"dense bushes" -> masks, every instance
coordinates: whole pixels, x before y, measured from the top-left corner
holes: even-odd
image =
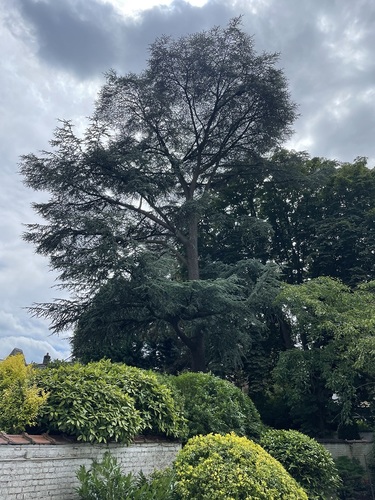
[[[268,430],[262,437],[260,441],[261,446],[284,466],[285,468],[309,494],[309,499],[319,499],[326,500],[332,497],[336,492],[340,482],[337,470],[331,454],[321,445],[313,439],[299,432],[291,430]]]
[[[118,388],[101,379],[93,380],[82,377],[78,370],[69,374],[64,370],[58,369],[45,374],[44,385],[50,392],[50,397],[40,418],[40,425],[46,430],[53,432],[64,432],[71,436],[75,436],[79,440],[93,442],[104,442],[111,440],[127,443],[142,429],[140,413],[135,408],[133,399]]]
[[[175,463],[176,481],[176,488],[181,500],[201,499],[214,500],[242,499],[255,498],[259,500],[279,499],[284,500],[307,500],[306,494],[293,478],[289,475],[278,461],[273,458],[258,445],[244,437],[239,437],[233,434],[223,436],[218,434],[210,434],[206,436],[197,436],[189,440],[185,447],[180,451]]]
[[[74,436],[79,440],[93,442],[105,442],[109,441],[128,442],[138,433],[160,435],[183,439],[199,434],[234,432],[239,435],[258,438],[262,429],[260,417],[251,399],[232,384],[212,375],[200,373],[185,373],[176,377],[161,377],[151,372],[121,364],[114,364],[107,360],[86,364],[52,363],[48,368],[33,371],[34,387],[30,382],[27,388],[24,382],[16,386],[3,374],[3,396],[0,407],[7,405],[0,417],[0,424],[4,419],[14,422],[10,425],[1,424],[4,430],[17,432],[38,421],[38,431],[62,432]],[[18,378],[32,375],[32,367],[25,367],[22,355],[19,359],[14,357],[4,361],[5,365],[17,364]],[[6,384],[13,388],[7,392]]]
[[[162,383],[155,373],[122,364],[113,364],[108,360],[97,363],[91,363],[85,367],[86,373],[90,374],[91,370],[100,367],[102,377],[110,383],[116,385],[124,392],[133,398],[137,409],[140,413],[142,418],[142,434],[151,433],[175,437],[181,437],[187,433],[185,418],[183,416],[183,411],[178,401],[176,401],[172,392],[166,385]]]
[[[24,431],[26,427],[35,424],[38,414],[45,403],[48,397],[45,391],[40,390],[33,382],[33,375],[34,371],[31,365],[26,366],[24,357],[21,353],[16,355],[11,356],[0,362],[0,431],[12,433],[16,433]]]
[[[239,389],[231,383],[209,374],[188,372],[175,377],[169,377],[171,382],[183,396],[185,415],[188,421],[189,437],[201,434],[217,433],[224,434],[234,431],[237,435],[257,438],[261,434],[262,424],[259,414],[250,398]]]
[[[244,437],[239,437],[232,433],[227,435],[211,434],[204,436],[197,436],[189,440],[185,447],[180,451],[172,468],[156,472],[148,479],[141,475],[137,477],[131,474],[123,475],[115,459],[107,452],[100,464],[95,460],[89,471],[83,465],[76,475],[80,481],[78,492],[81,500],[115,500],[122,498],[149,500],[245,500],[249,499],[268,500],[307,500],[307,495],[297,482],[290,476],[279,462],[273,458],[258,445]]]
[[[113,364],[106,360],[86,365],[74,364],[62,364],[56,367],[51,367],[39,372],[37,378],[38,385],[50,393],[49,399],[41,414],[40,425],[46,430],[62,431],[74,436],[80,440],[94,442],[105,442],[109,440],[128,442],[138,433],[150,432],[167,436],[180,437],[185,433],[183,413],[175,403],[171,392],[167,387],[160,383],[154,374],[136,368]]]

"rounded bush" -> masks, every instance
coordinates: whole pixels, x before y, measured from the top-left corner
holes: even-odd
[[[52,432],[63,432],[80,440],[90,442],[106,442],[111,440],[120,442],[129,443],[142,428],[142,420],[140,414],[135,408],[133,399],[118,388],[104,380],[86,378],[79,366],[72,366],[67,369],[63,367],[43,370],[38,378],[40,384],[49,391],[48,403],[44,406],[39,423],[42,429]]]
[[[291,430],[269,430],[261,437],[260,444],[265,450],[282,464],[285,468],[308,493],[310,499],[319,499],[326,500],[336,493],[340,482],[338,472],[331,454],[320,444],[315,440],[297,431]]]
[[[141,415],[143,425],[142,432],[168,436],[178,438],[185,436],[187,431],[185,419],[183,415],[183,409],[179,403],[174,397],[172,391],[167,385],[162,383],[160,379],[155,373],[134,367],[119,363],[112,363],[108,360],[103,360],[97,363],[91,363],[85,366],[85,370],[88,375],[99,368],[104,379],[120,388],[125,393],[134,399],[135,406]]]
[[[182,411],[175,403],[170,389],[159,382],[155,374],[136,368],[113,364],[107,360],[87,364],[59,364],[40,371],[37,376],[37,384],[50,393],[49,401],[44,410],[40,423],[42,427],[48,430],[58,430],[76,436],[82,440],[94,442],[111,440],[125,442],[129,442],[136,434],[150,432],[161,435],[178,437],[186,432]]]
[[[189,440],[185,447],[180,451],[174,465],[176,477],[176,491],[182,500],[200,499],[205,500],[243,500],[255,498],[259,500],[307,500],[307,496],[304,491],[297,483],[285,470],[279,462],[273,458],[258,445],[244,437],[239,437],[232,433],[227,435],[211,434],[204,436],[197,436]]]
[[[263,426],[260,417],[251,399],[238,388],[231,383],[210,374],[186,372],[176,377],[170,377],[172,383],[183,396],[185,415],[188,421],[189,432],[188,437],[192,437],[199,434],[219,433],[223,434],[234,432],[238,435],[254,438],[259,438]]]

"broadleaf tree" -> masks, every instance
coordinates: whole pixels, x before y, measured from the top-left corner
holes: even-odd
[[[52,150],[23,156],[21,170],[29,187],[50,193],[50,201],[34,204],[35,209],[46,223],[29,225],[24,238],[36,246],[37,252],[50,258],[51,268],[58,272],[61,286],[71,292],[71,298],[34,306],[33,313],[52,319],[51,329],[57,332],[76,323],[103,285],[113,278],[129,279],[143,254],[173,257],[177,264],[164,278],[176,287],[182,282],[185,291],[207,288],[208,298],[216,286],[225,290],[235,296],[235,302],[246,304],[246,296],[241,298],[241,283],[234,287],[234,276],[226,278],[228,283],[202,280],[198,241],[199,226],[216,186],[244,171],[245,167],[260,163],[263,155],[267,154],[290,134],[297,110],[291,101],[283,71],[276,67],[278,54],[255,53],[252,38],[242,30],[241,21],[238,17],[224,27],[217,27],[177,39],[161,36],[151,46],[147,69],[140,73],[120,76],[111,70],[100,93],[94,114],[84,135],[78,137],[71,122],[63,120],[51,142]],[[204,329],[193,319],[193,328],[182,324],[174,306],[163,318],[191,353],[193,370],[206,369]],[[194,318],[217,316],[218,311],[213,299],[211,308],[197,304],[189,311],[197,310]]]
[[[375,345],[374,282],[364,283],[353,290],[339,280],[328,277],[319,277],[298,285],[285,284],[278,297],[278,301],[290,323],[295,347],[284,352],[280,356],[274,372],[275,378],[288,404],[293,423],[309,434],[322,435],[330,429],[339,427],[343,431],[347,429],[352,433],[356,432],[355,423],[357,418],[369,418],[372,410],[375,367],[374,347]]]

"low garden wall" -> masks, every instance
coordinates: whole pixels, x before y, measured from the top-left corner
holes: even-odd
[[[100,460],[107,450],[116,457],[124,473],[143,471],[146,475],[157,469],[161,469],[171,465],[181,447],[180,443],[172,442],[141,439],[128,446],[113,443],[106,445],[95,445],[72,442],[68,442],[63,440],[47,443],[40,439],[41,444],[37,444],[38,440],[24,442],[20,439],[10,436],[10,440],[0,446],[0,500],[27,500],[32,499],[45,500],[49,499],[58,500],[78,499],[75,489],[79,484],[75,474],[81,465],[90,466],[93,459]]]
[[[361,436],[362,440],[355,440],[351,441],[335,439],[327,440],[318,440],[332,455],[334,459],[345,456],[351,459],[355,458],[360,462],[363,467],[367,470],[369,464],[374,456],[374,448],[373,433],[364,433]]]

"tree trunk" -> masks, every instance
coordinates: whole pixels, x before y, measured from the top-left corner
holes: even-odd
[[[189,222],[189,234],[188,241],[186,245],[186,256],[187,264],[188,280],[199,280],[200,276],[199,269],[198,241],[198,215],[194,214],[191,218]]]
[[[187,336],[176,318],[173,318],[170,322],[171,326],[172,326],[181,342],[188,348],[190,352],[191,362],[191,367],[193,372],[205,372],[207,369],[206,365],[205,350],[205,341],[204,334],[202,331],[198,333],[193,337]]]
[[[205,352],[205,345],[203,332],[194,338],[191,346],[190,347],[192,366],[192,372],[205,372],[207,369],[206,365]]]
[[[279,329],[283,343],[285,349],[287,350],[292,349],[294,348],[294,344],[291,337],[291,328],[289,323],[283,318],[281,314],[277,314],[276,316],[276,320],[279,327]]]

